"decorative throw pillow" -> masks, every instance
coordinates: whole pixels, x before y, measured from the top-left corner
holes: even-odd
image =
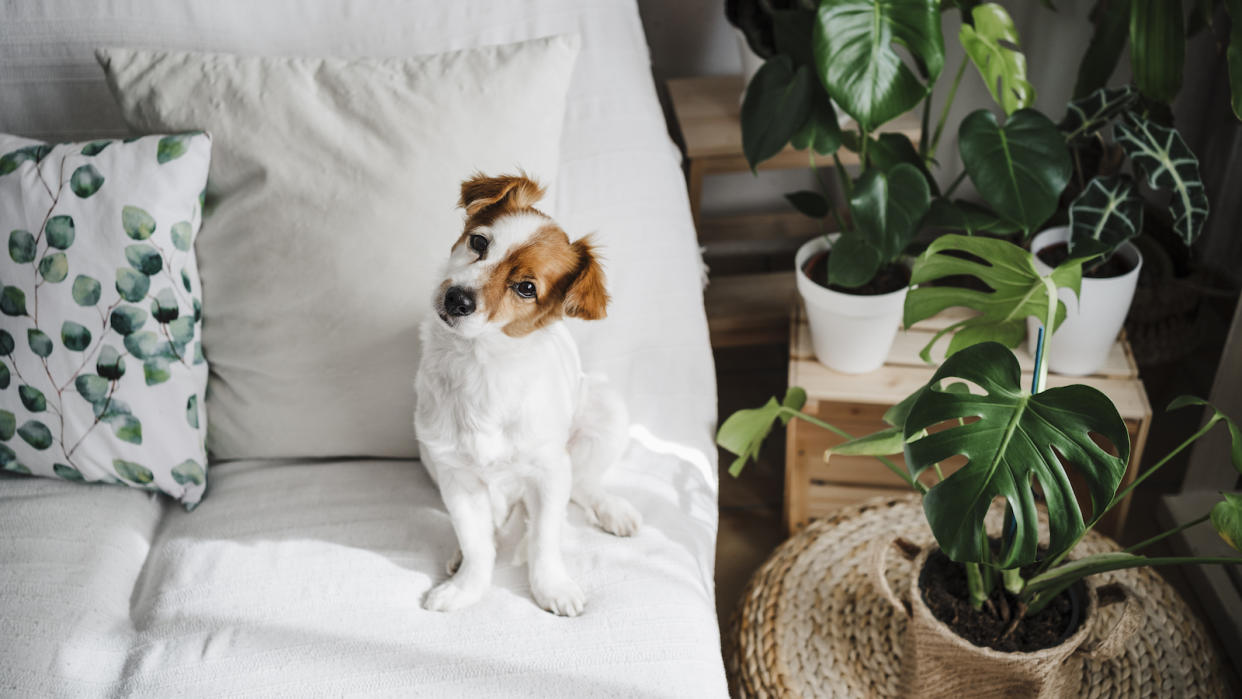
[[[211,138],[204,133],[152,136],[126,142],[108,140],[53,145],[0,134],[0,232],[7,241],[7,253],[0,258],[0,465],[6,470],[78,481],[99,481],[161,491],[191,506],[202,498],[206,475],[204,396],[207,372],[200,341],[200,286],[193,243],[201,221],[201,200],[210,160]]]
[[[413,381],[419,355],[416,326],[429,309],[438,271],[464,223],[456,204],[461,181],[476,171],[499,173],[524,169],[546,186],[555,183],[566,94],[578,48],[577,36],[561,36],[520,43],[400,59],[281,58],[106,49],[97,54],[128,123],[140,132],[206,129],[215,139],[206,205],[210,212],[197,245],[204,290],[204,343],[211,365],[209,450],[215,458],[374,456],[408,458],[418,455],[412,427]]]

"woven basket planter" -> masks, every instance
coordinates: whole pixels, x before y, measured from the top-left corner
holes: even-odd
[[[734,615],[724,650],[729,671],[741,697],[903,697],[901,682],[905,661],[906,616],[895,609],[873,580],[876,548],[901,537],[924,548],[934,542],[916,495],[875,499],[815,522],[783,544],[753,576]],[[1063,663],[1072,681],[1071,696],[1096,697],[1177,696],[1226,697],[1219,660],[1203,628],[1181,597],[1150,568],[1105,573],[1094,577],[1097,585],[1119,583],[1131,592],[1138,605],[1115,605],[1099,608],[1096,623],[1083,642],[1087,648],[1101,648],[1127,608],[1133,606],[1138,633],[1123,634],[1118,647],[1098,654],[1072,653]],[[883,572],[890,589],[907,593],[914,575],[914,563],[899,555],[890,556]],[[1090,532],[1079,545],[1081,555],[1120,550],[1111,540]],[[1000,525],[999,511],[991,524]]]

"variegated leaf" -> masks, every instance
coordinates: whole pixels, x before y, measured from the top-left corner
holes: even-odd
[[[1058,126],[1069,141],[1092,136],[1105,126],[1108,122],[1128,108],[1138,95],[1130,85],[1114,88],[1101,88],[1082,98],[1073,101],[1068,104],[1066,114]]]
[[[1126,152],[1131,161],[1145,173],[1149,187],[1172,190],[1170,209],[1174,220],[1173,227],[1186,245],[1192,244],[1201,232],[1209,211],[1207,195],[1201,178],[1197,159],[1178,132],[1130,113],[1116,127],[1116,138]]]
[[[1084,190],[1071,204],[1069,210],[1071,233],[1069,244],[1071,252],[1085,240],[1094,240],[1103,244],[1110,252],[1128,240],[1137,236],[1142,231],[1143,202],[1132,179],[1125,174],[1093,178]]]

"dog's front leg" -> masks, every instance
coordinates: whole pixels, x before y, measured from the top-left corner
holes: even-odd
[[[568,454],[562,452],[550,457],[552,466],[529,484],[524,498],[529,518],[528,546],[529,550],[529,577],[532,593],[538,604],[549,612],[564,616],[577,616],[586,605],[583,592],[566,572],[561,553],[561,532],[566,517],[571,487],[571,469]]]
[[[452,577],[431,590],[424,601],[425,608],[435,611],[452,611],[472,605],[480,599],[490,585],[496,557],[492,512],[486,485],[474,475],[459,473],[441,473],[440,490],[458,540],[461,554],[461,563]]]

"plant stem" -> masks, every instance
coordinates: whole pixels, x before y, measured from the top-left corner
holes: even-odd
[[[1129,547],[1123,551],[1127,553],[1134,553],[1148,546],[1184,530],[1197,525],[1210,519],[1210,512],[1201,517],[1157,535]]]
[[[865,131],[860,128],[861,139],[860,140],[860,151],[859,155],[860,161],[860,168],[864,170],[867,168],[867,154],[870,139],[869,132]]]
[[[923,110],[921,120],[920,136],[918,150],[919,156],[926,161],[928,151],[929,127],[929,123],[932,97],[934,90],[934,82],[929,88],[927,96],[923,99]]]
[[[813,149],[808,148],[809,160],[809,166],[814,175],[824,197],[826,201],[831,201],[831,193],[820,171],[815,162],[815,155]],[[839,232],[845,232],[845,223],[836,207],[829,203],[829,212],[837,222]],[[824,236],[827,243],[827,231],[824,231],[821,224],[821,232]],[[834,160],[838,157],[834,154]]]
[[[845,431],[819,419],[788,407],[782,407],[781,412],[832,432],[848,440],[855,438]],[[927,487],[885,456],[874,456],[892,472],[921,494],[925,494],[928,490]]]
[[[942,136],[956,92],[967,67],[967,57],[964,56],[962,61],[956,74],[947,98],[942,110],[931,146],[930,151],[926,156],[926,161],[930,161],[934,160],[937,149]]]
[[[1005,569],[1001,571],[1002,578],[1005,589],[1011,594],[1016,595],[1020,594],[1025,584],[1018,568]]]
[[[1075,581],[1098,573],[1145,566],[1191,564],[1242,564],[1242,557],[1165,557],[1153,558],[1121,552],[1109,552],[1090,556],[1076,560],[1035,576],[1028,581],[1021,595],[1022,601],[1028,601],[1033,613],[1047,601],[1042,593],[1056,593]]]
[[[1128,486],[1116,494],[1101,515],[1105,513],[1122,500],[1135,488],[1176,455],[1198,439],[1215,425],[1219,418],[1214,416],[1199,430],[1184,441],[1176,448],[1138,477]]]
[[[980,564],[972,562],[968,562],[963,564],[965,568],[971,603],[972,607],[977,610],[981,609],[988,596],[986,591]]]
[[[835,166],[847,200],[852,197],[853,188],[853,184],[843,164],[840,159],[838,154],[834,152],[833,157]]]
[[[956,189],[967,176],[967,171],[963,168],[962,172],[957,176],[946,190],[942,196],[946,199],[951,196]]]

